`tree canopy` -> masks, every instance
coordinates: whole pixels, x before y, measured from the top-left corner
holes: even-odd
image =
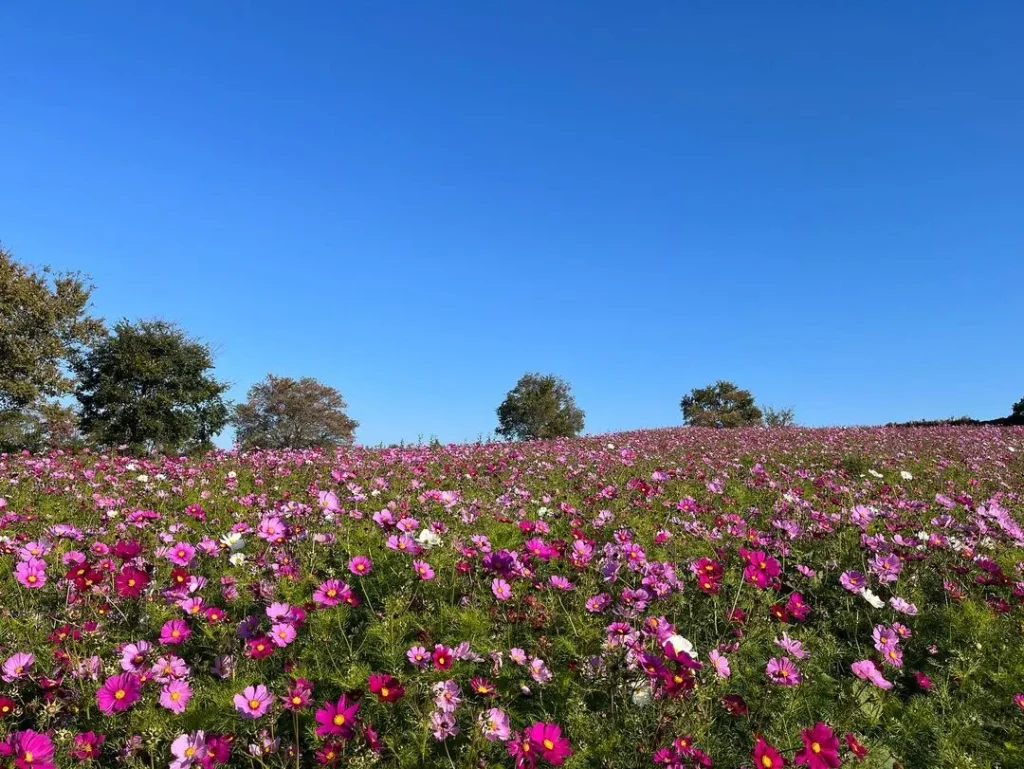
[[[510,440],[546,439],[578,435],[584,428],[584,412],[576,406],[569,384],[556,376],[529,373],[521,377],[514,389],[509,392],[497,410],[498,422],[497,433]]]
[[[0,413],[41,408],[45,399],[69,394],[74,386],[70,368],[87,347],[103,335],[103,322],[88,315],[92,287],[78,273],[53,273],[45,268],[37,272],[16,261],[10,252],[0,246]]]
[[[740,388],[732,382],[720,380],[714,384],[701,388],[695,388],[680,400],[684,423],[690,426],[701,427],[728,428],[757,425],[762,423],[763,416],[761,410],[756,406],[752,392]]]
[[[174,324],[159,320],[141,321],[134,324],[125,320],[117,324],[113,332],[100,340],[76,366],[79,379],[76,395],[81,405],[81,429],[98,443],[109,446],[126,445],[133,451],[157,450],[169,453],[188,452],[205,449],[228,421],[228,407],[222,397],[228,385],[211,377],[212,356],[208,346],[192,339]]]
[[[279,448],[303,448],[352,444],[358,423],[346,414],[347,404],[339,391],[310,377],[298,379],[268,375],[266,379],[252,386],[248,392],[247,400],[235,408],[233,420],[237,430],[237,440],[242,447]]]

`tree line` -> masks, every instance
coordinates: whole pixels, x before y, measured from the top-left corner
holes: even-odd
[[[0,245],[0,451],[90,445],[132,452],[196,453],[211,448],[213,438],[228,425],[233,425],[241,448],[303,448],[352,444],[358,423],[347,414],[348,405],[338,390],[308,376],[297,379],[270,375],[250,388],[243,403],[231,404],[224,398],[230,384],[215,377],[212,349],[168,320],[118,321],[111,329],[91,314],[92,284],[80,273],[37,270],[15,260],[12,254]],[[580,435],[586,422],[567,382],[552,374],[526,373],[498,406],[496,433],[509,440],[548,439]],[[793,408],[759,407],[750,391],[723,380],[688,392],[680,401],[683,423],[695,427],[728,428],[758,425],[773,428],[796,424]],[[1013,410],[1001,423],[1024,423],[1024,397]]]

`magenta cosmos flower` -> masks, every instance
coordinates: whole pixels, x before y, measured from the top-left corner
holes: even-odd
[[[525,735],[541,757],[549,763],[556,766],[562,764],[565,758],[572,754],[568,739],[562,737],[560,727],[556,724],[539,722],[534,724],[526,730]]]
[[[421,560],[415,560],[413,563],[413,568],[416,573],[422,580],[427,581],[432,580],[436,574],[428,562]]]
[[[53,744],[47,735],[30,730],[25,730],[13,733],[8,739],[7,743],[11,749],[14,765],[20,769],[55,769],[55,765],[52,760],[54,752]]]
[[[333,579],[328,579],[319,585],[314,593],[313,598],[316,604],[320,606],[332,607],[344,602],[351,591],[349,586],[339,580]]]
[[[97,691],[96,696],[97,705],[104,714],[109,715],[127,710],[140,698],[141,686],[139,677],[131,673],[123,673],[109,677]]]
[[[840,766],[841,762],[838,754],[839,742],[831,728],[822,722],[818,722],[814,727],[802,731],[801,735],[804,745],[803,749],[795,754],[794,759],[796,764],[805,765],[810,769],[834,769]]]
[[[160,642],[169,645],[176,645],[186,642],[191,635],[191,631],[186,622],[180,619],[171,619],[162,626],[160,636]]]
[[[233,699],[235,707],[245,718],[254,719],[262,717],[268,710],[273,700],[266,687],[261,685],[246,687],[241,694],[236,694]]]
[[[336,703],[327,702],[316,712],[315,717],[319,725],[316,729],[316,735],[320,737],[339,737],[343,739],[350,739],[353,734],[354,727],[357,723],[356,716],[360,706],[359,702],[350,702],[344,693]]]

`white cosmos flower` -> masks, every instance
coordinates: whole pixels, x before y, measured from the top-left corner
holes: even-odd
[[[913,475],[909,472],[904,470],[899,472],[902,479],[907,480],[913,480]]]
[[[886,603],[868,588],[862,588],[859,593],[870,605],[877,609],[883,608]]]
[[[883,478],[883,474],[879,473],[873,469],[869,469],[869,474],[876,478]]]
[[[417,536],[417,542],[426,549],[431,549],[441,544],[442,540],[440,536],[436,534],[433,530],[425,527]]]
[[[550,512],[549,508],[543,506],[538,509],[537,514],[538,518],[544,519]]]
[[[647,707],[653,702],[653,693],[650,682],[645,678],[635,680],[633,687],[631,699],[633,704],[638,707]]]
[[[148,475],[142,474],[141,474],[137,476],[136,480],[141,483],[148,483],[149,479]]]
[[[231,532],[221,537],[219,541],[233,553],[242,549],[245,545],[244,539],[240,533],[236,532]]]
[[[244,553],[234,553],[229,557],[229,561],[232,565],[237,567],[243,565],[246,559]]]

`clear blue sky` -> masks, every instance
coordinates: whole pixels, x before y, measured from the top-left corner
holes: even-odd
[[[315,376],[343,390],[366,444],[424,437],[463,441],[494,429],[496,405],[525,370],[557,373],[570,381],[592,432],[679,424],[678,400],[687,389],[723,377],[750,388],[762,403],[794,406],[804,424],[859,424],[967,413],[986,418],[1004,415],[1024,391],[1024,85],[1024,4],[904,2],[406,2],[39,2],[8,0],[0,5],[0,240],[24,261],[83,270],[95,279],[97,311],[108,319],[163,316],[211,342],[236,399],[267,373]]]

